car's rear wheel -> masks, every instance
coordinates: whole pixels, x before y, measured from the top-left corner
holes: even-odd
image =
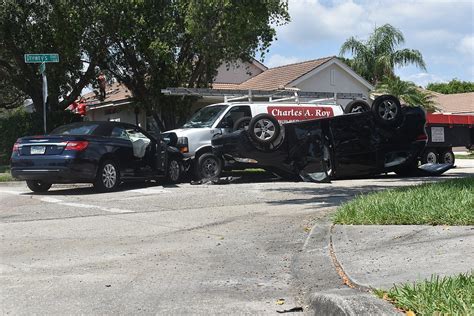
[[[359,113],[366,112],[370,111],[370,107],[368,103],[362,100],[354,100],[352,101],[346,105],[345,109],[345,113]]]
[[[41,180],[27,180],[26,183],[29,189],[34,192],[46,192],[51,188],[52,184]]]
[[[455,157],[454,153],[450,150],[444,150],[446,151],[441,152],[440,157],[440,162],[443,163],[448,163],[454,165],[455,161]]]
[[[102,163],[99,168],[96,179],[94,183],[94,188],[99,192],[110,192],[116,190],[120,183],[120,173],[117,164],[111,160],[107,160]]]
[[[199,179],[213,179],[219,177],[222,171],[222,166],[223,164],[221,159],[211,153],[205,153],[199,157],[197,167],[197,171],[196,173]]]
[[[182,173],[182,166],[180,162],[176,159],[172,157],[169,161],[167,171],[166,178],[167,182],[172,183],[179,183]]]
[[[427,149],[429,150],[425,150],[422,156],[421,162],[422,160],[422,164],[433,163],[433,164],[438,163],[439,160],[437,152],[433,151],[435,150]]]
[[[397,98],[391,95],[382,95],[375,99],[372,105],[372,110],[376,121],[383,126],[395,128],[399,126],[403,119],[403,115],[400,102]]]
[[[239,119],[235,122],[235,123],[233,127],[233,131],[241,130],[245,130],[248,129],[249,124],[251,120],[251,117],[243,117]]]
[[[259,114],[252,118],[249,124],[248,131],[250,138],[258,144],[263,145],[268,145],[278,138],[280,131],[280,127],[279,123],[276,118],[268,114],[263,113]]]

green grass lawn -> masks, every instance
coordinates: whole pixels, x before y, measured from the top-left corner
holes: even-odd
[[[333,219],[336,224],[375,225],[419,225],[423,224],[434,225],[474,225],[474,177],[469,178],[449,180],[441,182],[394,189],[361,196],[341,206],[335,215]]]
[[[474,159],[474,154],[471,154],[467,155],[455,155],[455,158],[458,159]]]
[[[474,315],[474,272],[466,274],[462,274],[455,276],[442,278],[434,276],[428,281],[414,283],[395,286],[388,291],[379,290],[375,290],[376,295],[389,301],[405,311],[411,311],[418,315]]]

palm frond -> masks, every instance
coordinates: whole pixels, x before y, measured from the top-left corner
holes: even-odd
[[[405,66],[409,64],[414,64],[420,68],[424,70],[426,70],[426,65],[423,59],[422,54],[418,50],[410,49],[403,49],[397,51],[393,53],[393,63],[396,65]]]

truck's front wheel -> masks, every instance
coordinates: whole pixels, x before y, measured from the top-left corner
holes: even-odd
[[[199,157],[197,161],[196,172],[198,179],[213,179],[218,178],[222,171],[222,164],[223,166],[222,160],[218,157],[211,153],[205,153]]]

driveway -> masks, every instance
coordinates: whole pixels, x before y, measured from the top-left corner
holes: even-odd
[[[30,193],[23,182],[0,185],[0,231],[1,305],[3,314],[271,314],[277,311],[305,305],[306,294],[315,289],[343,287],[329,262],[301,260],[302,253],[308,255],[307,240],[318,233],[316,228],[327,222],[337,206],[359,194],[389,188],[474,174],[474,160],[459,160],[457,168],[438,178],[412,178],[402,179],[390,174],[372,179],[342,180],[327,184],[276,181],[270,177],[244,178],[228,185],[192,185],[162,186],[158,184],[128,185],[118,192],[96,195],[89,185],[53,186],[50,192],[40,195]]]

